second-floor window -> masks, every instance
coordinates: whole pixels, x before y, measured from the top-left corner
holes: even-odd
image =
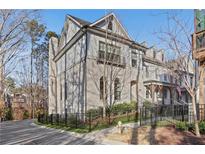
[[[192,88],[193,85],[193,77],[191,75],[190,80],[190,84]]]
[[[137,60],[136,59],[132,59],[132,67],[137,67]]]
[[[180,76],[179,79],[179,85],[182,86],[182,76]]]
[[[114,82],[114,99],[116,100],[120,100],[121,98],[121,89],[120,91],[121,87],[119,78],[116,78]]]
[[[148,78],[149,77],[149,73],[148,66],[146,66],[146,77]]]
[[[168,75],[164,74],[164,81],[167,81],[167,76]]]
[[[156,56],[156,51],[153,51],[153,57],[155,60]]]
[[[146,88],[146,98],[149,98],[149,90],[150,89]]]
[[[60,100],[62,100],[62,84],[60,84]]]
[[[65,100],[67,100],[67,90],[68,86],[67,88],[67,82],[65,82]]]
[[[99,43],[99,57],[100,59],[104,59],[108,61],[112,61],[120,63],[121,59],[121,54],[120,47],[110,44],[107,44],[101,41]]]
[[[158,69],[156,67],[155,72],[155,77],[157,80],[158,76]]]
[[[163,92],[164,97],[166,100],[167,96],[167,89],[164,89]]]
[[[111,20],[108,24],[108,29],[112,31],[113,27],[112,21]]]
[[[132,51],[131,53],[132,61],[131,60],[132,64],[132,67],[137,67],[137,63],[138,53],[137,55],[136,51]]]
[[[100,100],[106,99],[107,97],[107,89],[106,86],[107,88],[107,84],[106,80],[103,79],[106,79],[102,76],[100,79]],[[104,84],[104,82],[105,82],[105,83]]]
[[[162,54],[162,61],[164,61],[164,54]]]

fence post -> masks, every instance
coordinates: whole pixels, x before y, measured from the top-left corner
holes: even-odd
[[[142,108],[140,108],[140,127],[142,124]]]
[[[163,110],[163,106],[160,106],[160,121],[162,121]]]
[[[153,120],[152,117],[152,110],[150,110],[150,114],[151,126],[153,122],[151,121]]]
[[[156,108],[154,113],[155,113],[154,117],[155,116],[154,120],[155,118],[154,124],[156,124],[157,120],[157,107],[154,108]]]
[[[76,113],[76,128],[78,128],[78,113]]]
[[[45,114],[46,120],[46,124],[48,124],[48,116],[49,115]]]
[[[65,126],[67,126],[67,111],[66,109],[65,116],[65,120],[64,118]]]
[[[53,125],[53,114],[51,114],[51,125]]]
[[[44,123],[46,123],[46,114],[44,113],[43,115]]]
[[[145,108],[145,124],[147,124],[147,108],[145,106],[144,110]]]
[[[172,105],[172,116],[174,120],[175,118],[175,107],[173,103]]]
[[[57,125],[59,125],[59,114],[56,114]]]
[[[38,116],[38,122],[40,122],[40,113]]]
[[[184,105],[182,105],[182,121],[184,121],[184,112],[185,114],[184,109]]]
[[[91,125],[92,119],[91,121],[92,117],[91,112],[89,112],[89,132],[91,132],[91,128],[92,130]]]

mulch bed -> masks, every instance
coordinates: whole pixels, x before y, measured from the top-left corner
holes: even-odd
[[[183,132],[176,129],[172,127],[159,127],[153,128],[148,126],[147,127],[143,127],[132,129],[131,127],[122,134],[120,134],[117,132],[109,134],[107,134],[106,138],[110,140],[114,140],[124,142],[130,144],[142,144],[161,145],[205,145],[205,135],[201,135],[201,137],[197,137],[191,132]]]

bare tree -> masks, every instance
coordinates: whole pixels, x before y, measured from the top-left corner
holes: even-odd
[[[14,65],[15,62],[18,57],[25,49],[27,40],[26,29],[25,25],[30,17],[35,14],[35,11],[31,10],[0,10],[0,84],[1,98],[4,90],[4,80],[8,74],[10,74],[15,69],[16,65]]]
[[[177,80],[181,78],[184,84],[183,86],[184,86],[190,95],[192,100],[193,120],[194,120],[195,128],[195,132],[197,136],[200,136],[199,128],[198,124],[195,99],[196,95],[196,87],[199,85],[196,85],[195,80],[195,75],[192,75],[197,73],[195,69],[195,62],[192,58],[192,45],[191,36],[193,27],[190,24],[190,20],[186,21],[180,19],[178,15],[174,15],[169,13],[167,13],[167,26],[162,29],[158,32],[155,33],[160,41],[166,47],[168,52],[171,52],[171,54],[175,60],[174,61],[169,68],[171,68],[172,73],[171,73]]]
[[[104,41],[100,42],[99,47],[100,45],[100,48],[95,55],[98,57],[94,58],[97,62],[98,64],[95,66],[98,68],[93,69],[89,69],[88,72],[100,94],[100,98],[102,102],[103,106],[103,114],[105,117],[106,113],[106,109],[110,111],[111,111],[112,107],[118,102],[122,100],[122,96],[123,97],[126,95],[127,98],[127,92],[124,91],[125,87],[129,84],[128,81],[130,81],[131,71],[132,70],[130,66],[129,67],[129,62],[126,63],[126,60],[130,59],[131,55],[130,49],[129,48],[125,49],[123,48],[124,38],[119,35],[120,31],[121,30],[120,25],[112,25],[113,20],[112,16],[108,16],[105,20],[106,23],[106,27],[104,31],[105,35],[104,36]],[[100,82],[99,79],[99,74],[101,74],[100,78]],[[96,70],[98,70],[98,72],[96,75]],[[118,26],[119,27],[114,27],[114,26]]]

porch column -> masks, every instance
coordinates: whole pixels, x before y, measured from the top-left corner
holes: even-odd
[[[204,97],[204,76],[205,78],[204,69],[205,69],[204,65],[200,62],[199,71],[199,120],[204,120],[204,113],[205,115],[204,110],[204,105],[205,103],[204,100],[205,102]]]
[[[162,104],[164,104],[164,99],[163,90],[163,86],[161,84],[159,87],[159,91],[162,97],[161,100],[162,98]]]
[[[173,87],[170,87],[170,103],[173,104],[174,103],[173,100]]]
[[[151,87],[151,91],[152,103],[154,103],[154,95],[155,89],[155,85],[152,84]]]

